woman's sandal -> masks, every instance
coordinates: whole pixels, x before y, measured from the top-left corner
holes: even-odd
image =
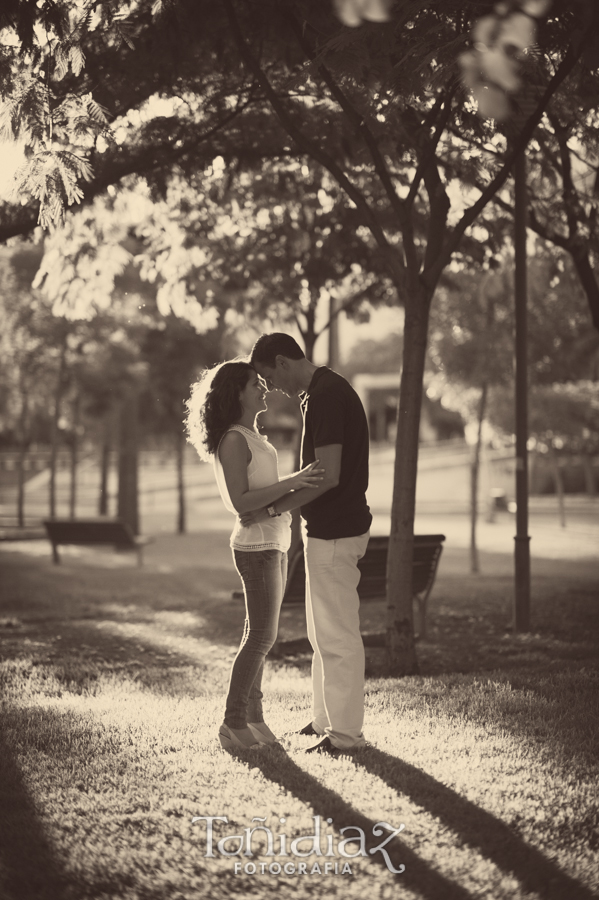
[[[224,724],[219,728],[219,738],[221,745],[225,750],[236,749],[254,749],[260,746],[262,742],[258,740],[253,731],[249,728],[241,729],[235,731]],[[247,740],[247,742],[243,740],[244,736]]]
[[[258,741],[262,744],[274,744],[278,742],[278,739],[270,729],[263,721],[259,723],[248,723],[248,727],[252,732]]]

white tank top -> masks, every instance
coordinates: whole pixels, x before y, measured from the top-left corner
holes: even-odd
[[[285,552],[289,549],[291,541],[291,512],[284,512],[280,515],[244,528],[238,515],[230,540],[230,547],[244,551],[259,551],[267,549],[275,549]],[[245,438],[251,453],[251,460],[248,465],[248,484],[250,490],[266,487],[279,482],[278,461],[276,450],[268,441],[266,437],[242,425],[234,424],[227,431],[239,431]],[[227,487],[222,465],[219,458],[219,447],[214,455],[213,462],[216,480],[224,504],[228,511],[236,514]]]

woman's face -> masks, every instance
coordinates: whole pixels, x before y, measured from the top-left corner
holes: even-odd
[[[240,394],[240,398],[243,409],[248,411],[256,415],[267,408],[265,398],[266,390],[266,386],[264,382],[257,373],[253,371],[249,375],[247,383],[244,389]]]

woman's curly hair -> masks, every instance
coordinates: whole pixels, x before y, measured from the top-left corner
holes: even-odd
[[[240,399],[240,394],[246,386],[249,378],[255,371],[247,361],[239,359],[222,363],[210,369],[205,370],[198,381],[191,386],[191,396],[186,402],[188,413],[185,421],[188,441],[195,447],[200,457],[207,461],[215,454],[221,439],[230,426],[242,416],[243,410]]]

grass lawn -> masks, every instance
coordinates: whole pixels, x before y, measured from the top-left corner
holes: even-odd
[[[26,553],[4,547],[0,553],[0,897],[4,900],[188,900],[207,897],[352,898],[418,900],[583,900],[599,896],[599,640],[599,572],[596,560],[543,560],[533,564],[534,632],[522,637],[508,632],[512,586],[509,561],[483,554],[483,576],[468,576],[465,551],[447,548],[430,604],[429,637],[418,645],[422,675],[399,680],[385,677],[382,650],[368,649],[365,734],[371,744],[351,757],[329,759],[303,753],[313,740],[292,733],[309,721],[309,655],[272,659],[265,682],[267,719],[282,745],[230,756],[216,741],[230,666],[242,626],[243,606],[230,595],[238,586],[223,534],[181,537],[163,536],[146,552],[146,567],[137,571],[131,558],[98,551],[65,552],[62,566],[52,566],[47,546],[32,542]],[[291,641],[305,634],[301,608],[283,610],[280,638]],[[363,631],[381,631],[383,602],[363,603]],[[213,855],[209,855],[206,820],[193,817],[228,817],[213,823]],[[320,855],[315,855],[314,829],[320,828]]]

